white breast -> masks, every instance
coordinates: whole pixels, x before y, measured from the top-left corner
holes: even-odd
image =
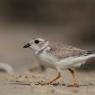
[[[57,60],[54,56],[50,55],[45,51],[44,51],[38,55],[38,57],[42,64],[48,67],[55,67],[55,64]]]

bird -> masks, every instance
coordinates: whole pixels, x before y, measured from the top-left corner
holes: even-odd
[[[61,78],[62,74],[61,76],[61,70],[68,70],[71,74],[73,78],[73,81],[72,86],[74,87],[78,87],[79,85],[77,80],[76,67],[80,67],[81,65],[86,63],[87,60],[93,57],[95,57],[95,55],[94,51],[86,50],[81,49],[73,46],[71,45],[64,44],[56,45],[58,44],[54,45],[49,42],[51,41],[41,38],[32,38],[32,40],[31,40],[24,45],[23,48],[29,48],[33,50],[33,53],[37,60],[38,60],[39,64],[41,64],[43,66],[47,69],[47,68],[51,68],[55,70],[56,70],[56,75],[53,79],[46,81],[42,82],[41,84],[45,85],[52,84],[52,83],[60,78]]]

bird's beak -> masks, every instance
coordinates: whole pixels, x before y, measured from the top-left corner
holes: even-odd
[[[23,48],[27,48],[31,46],[28,42],[27,44],[23,46]]]

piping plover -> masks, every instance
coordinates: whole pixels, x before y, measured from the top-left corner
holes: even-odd
[[[58,75],[51,80],[47,81],[41,84],[50,84],[61,77],[61,72],[62,68],[64,70],[66,69],[70,71],[73,77],[73,80],[74,82],[72,86],[78,86],[77,81],[75,69],[75,67],[81,66],[81,64],[83,64],[90,58],[95,57],[95,56],[94,52],[90,51],[83,50],[78,48],[67,45],[64,45],[64,44],[61,46],[57,45],[55,46],[50,44],[49,41],[46,40],[41,38],[35,38],[33,39],[25,45],[24,44],[24,48],[32,48],[32,49],[34,52],[34,54],[37,59],[38,60],[40,61],[38,62],[46,68],[51,68],[56,70],[57,74]]]

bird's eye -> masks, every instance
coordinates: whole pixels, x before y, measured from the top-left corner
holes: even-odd
[[[34,43],[38,44],[40,41],[39,40],[35,40]]]

